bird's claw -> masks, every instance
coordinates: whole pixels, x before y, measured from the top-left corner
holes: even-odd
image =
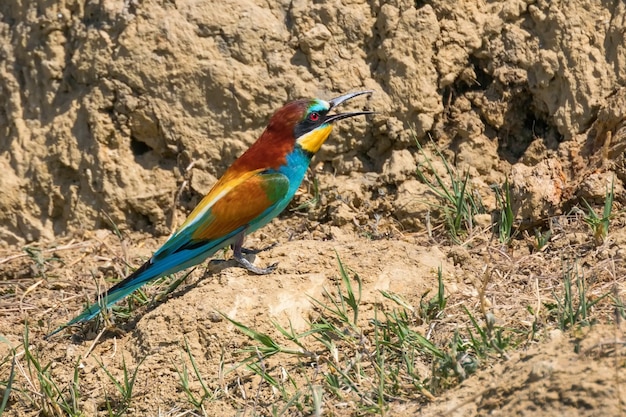
[[[244,268],[249,271],[258,275],[264,275],[272,273],[276,269],[278,264],[275,263],[265,268],[260,268],[254,265],[244,257],[235,257],[235,260]]]

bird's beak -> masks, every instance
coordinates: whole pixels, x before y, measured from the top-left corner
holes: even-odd
[[[371,114],[375,112],[367,111],[362,111],[358,112],[351,112],[327,115],[322,124],[317,127],[308,133],[298,138],[298,142],[302,148],[309,153],[314,154],[320,149],[322,145],[327,139],[333,127],[333,122],[355,116]],[[374,91],[368,90],[369,91],[364,91],[346,94],[333,99],[328,102],[330,106],[329,110],[354,97],[366,94],[370,94]]]
[[[366,94],[372,94],[374,90],[366,90],[364,91],[350,93],[340,96],[329,101],[330,109],[332,109],[346,101],[358,96]],[[358,112],[349,112],[336,114],[328,116],[324,122],[327,123],[332,123],[336,121],[351,117],[362,115],[375,114],[371,111],[360,111]]]

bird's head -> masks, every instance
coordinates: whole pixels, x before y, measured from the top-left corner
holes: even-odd
[[[331,110],[350,99],[361,95],[373,93],[368,90],[343,95],[328,101],[318,99],[293,101],[285,105],[272,116],[267,127],[258,140],[234,164],[235,170],[254,170],[266,167],[277,168],[286,162],[286,156],[298,147],[311,157],[318,151],[331,133],[334,122],[347,118],[362,115],[373,114],[369,111],[362,111],[330,114]]]
[[[300,116],[293,128],[293,135],[297,144],[306,152],[310,154],[315,154],[321,147],[331,133],[334,122],[347,118],[362,115],[372,114],[374,112],[368,111],[362,111],[330,114],[330,111],[342,103],[355,97],[366,94],[370,94],[373,92],[369,90],[342,95],[329,101],[315,99],[304,102],[300,110]]]

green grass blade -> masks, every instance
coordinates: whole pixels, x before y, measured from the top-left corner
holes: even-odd
[[[11,367],[9,375],[4,391],[2,401],[0,404],[0,416],[2,415],[8,402],[11,393],[12,387],[13,382],[15,377],[15,369],[16,361],[14,353],[11,360]]]

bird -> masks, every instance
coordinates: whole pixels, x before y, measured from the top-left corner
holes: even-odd
[[[161,277],[173,274],[201,263],[221,249],[231,246],[234,258],[240,266],[255,274],[264,275],[274,271],[277,264],[273,264],[266,268],[257,267],[244,257],[244,237],[267,224],[286,208],[300,186],[312,159],[330,135],[334,124],[340,120],[375,113],[371,111],[360,111],[331,114],[331,110],[354,97],[373,94],[372,89],[342,95],[327,101],[318,98],[297,100],[288,103],[274,113],[260,137],[240,156],[235,160],[179,227],[153,255],[150,259],[124,279],[98,296],[99,301],[88,306],[80,314],[47,335],[46,339],[68,327],[89,321],[101,312],[103,307],[108,308],[144,285]]]

